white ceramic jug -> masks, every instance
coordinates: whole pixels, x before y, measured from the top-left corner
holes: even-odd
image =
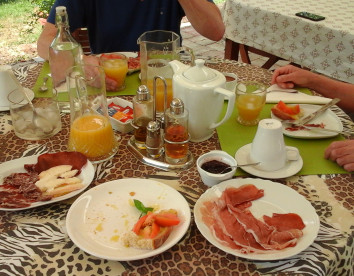
[[[225,89],[226,79],[224,75],[216,70],[204,66],[205,61],[201,59],[197,59],[194,66],[188,66],[176,60],[170,62],[172,68],[174,72],[173,79],[173,96],[182,100],[186,108],[189,112],[189,124],[188,129],[191,136],[191,142],[197,142],[204,141],[210,138],[213,134],[214,129],[224,123],[231,115],[233,111],[235,100],[235,93]],[[218,122],[224,103],[224,99],[228,101],[227,111],[224,117]]]

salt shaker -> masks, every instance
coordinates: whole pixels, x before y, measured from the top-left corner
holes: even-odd
[[[175,98],[171,101],[170,108],[166,109],[165,120],[165,134],[164,138],[165,144],[165,158],[168,163],[175,164],[179,164],[187,162],[188,156],[189,142],[190,136],[188,132],[188,111],[184,107],[184,103],[179,98]]]
[[[134,133],[135,143],[137,147],[141,149],[145,149],[147,147],[145,146],[147,131],[147,126],[150,121],[153,121],[154,116],[153,107],[153,99],[150,94],[149,90],[146,85],[142,85],[138,87],[136,94],[133,98],[133,120],[132,124],[134,128]]]
[[[156,159],[160,157],[163,151],[163,141],[159,122],[157,121],[150,121],[148,124],[147,129],[146,146],[146,150],[149,156]]]

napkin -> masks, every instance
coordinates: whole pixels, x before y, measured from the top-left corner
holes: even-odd
[[[274,84],[267,89],[268,92],[266,98],[266,103],[277,103],[281,100],[286,103],[308,104],[325,104],[332,100],[332,99],[320,96],[315,96],[303,93],[299,91],[298,93],[291,93],[285,92],[290,89],[285,89],[281,88],[276,84]],[[272,93],[273,90],[277,90],[273,92]]]

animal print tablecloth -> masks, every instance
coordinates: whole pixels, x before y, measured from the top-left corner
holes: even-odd
[[[313,244],[302,252],[290,258],[274,261],[254,261],[241,258],[225,253],[211,244],[201,235],[193,219],[187,232],[179,242],[168,250],[156,256],[141,260],[127,262],[109,261],[95,257],[79,249],[69,238],[65,226],[66,214],[75,198],[28,210],[13,212],[0,211],[0,275],[185,275],[338,275],[353,275],[353,259],[354,253],[353,236],[354,206],[353,202],[354,178],[350,173],[339,175],[325,175],[295,176],[274,181],[291,187],[311,202],[320,219],[320,230]],[[90,187],[112,180],[124,178],[142,178],[163,175],[158,181],[164,182],[177,190],[184,196],[192,211],[196,201],[207,188],[202,182],[195,166],[182,172],[162,172],[141,163],[131,155],[126,146],[131,134],[121,135],[121,143],[118,153],[110,160],[95,166],[95,177]],[[0,167],[7,161],[40,153],[66,150],[69,122],[69,115],[62,115],[63,129],[60,133],[50,139],[33,142],[18,139],[12,130],[9,112],[0,112]],[[220,61],[209,66],[238,74],[240,80],[249,79],[259,79],[270,80],[270,72],[259,68],[230,61]],[[13,67],[16,74],[26,87],[31,87],[34,83],[42,64],[28,62]],[[216,132],[213,137],[203,143],[191,143],[191,151],[195,158],[208,151],[220,148]],[[348,121],[346,125],[353,124],[343,113],[340,118]],[[177,176],[177,180],[170,180],[168,176]]]

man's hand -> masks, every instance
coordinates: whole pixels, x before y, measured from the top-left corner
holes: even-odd
[[[334,161],[339,165],[343,167],[346,170],[350,172],[354,171],[354,140],[346,140],[344,141],[338,141],[332,142],[329,146],[325,151],[325,158]]]

